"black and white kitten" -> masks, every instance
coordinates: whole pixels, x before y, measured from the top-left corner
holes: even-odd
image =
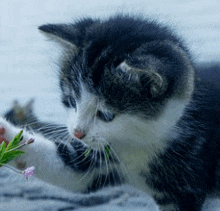
[[[69,114],[68,129],[71,136],[64,136],[65,143],[58,141],[52,141],[42,135],[31,134],[27,131],[24,132],[24,139],[35,138],[35,143],[27,147],[25,155],[19,159],[28,166],[33,165],[37,168],[35,174],[39,178],[54,184],[78,192],[87,192],[94,191],[106,186],[128,183],[146,192],[152,196],[162,211],[200,211],[207,195],[219,189],[220,173],[219,165],[220,157],[220,91],[213,85],[205,84],[198,80],[188,51],[182,42],[170,29],[155,22],[138,17],[132,17],[124,15],[118,15],[106,20],[92,19],[84,19],[72,24],[55,24],[43,25],[39,29],[51,38],[62,45],[64,50],[62,57],[60,76],[60,85],[62,92],[62,100],[65,106],[69,108]],[[9,141],[19,130],[2,119],[0,123],[6,128]]]

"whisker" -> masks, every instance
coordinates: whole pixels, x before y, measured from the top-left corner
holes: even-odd
[[[117,171],[119,174],[120,177],[122,175],[120,174],[125,175],[126,175],[130,181],[130,179],[131,179],[127,170],[125,166],[121,161],[119,157],[115,151],[111,146],[111,145],[108,144],[108,142],[106,142],[107,146],[110,147],[109,153],[111,158],[112,157],[114,159],[116,159],[119,164],[116,164]],[[123,172],[126,174],[121,173]],[[118,169],[120,168],[121,170]]]
[[[104,159],[106,166],[106,173],[105,180],[103,184],[104,187],[108,178],[109,171],[109,167],[108,163],[109,159],[106,154],[105,151],[105,146],[101,144],[100,144],[103,149],[102,152],[104,152]]]
[[[100,148],[99,141],[98,144],[97,155],[99,159],[99,164],[100,162],[99,166],[98,177],[96,184],[98,188],[99,187],[102,185],[100,184],[101,182],[100,183],[101,179],[102,172],[101,174],[102,164],[102,153]]]
[[[82,154],[80,155],[76,158],[73,160],[72,160],[69,162],[70,164],[73,163],[78,159],[83,158],[82,160],[76,163],[77,164],[83,163],[87,158],[88,160],[86,163],[88,163],[90,160],[89,161],[88,156],[91,156],[89,155],[85,156],[85,153],[86,149],[83,153],[81,149],[77,150],[79,151],[76,150],[75,152],[79,152]]]
[[[96,156],[94,155],[98,152],[93,152],[93,156],[92,154],[90,165],[87,171],[84,175],[80,180],[81,183],[82,181],[94,168],[96,160]]]

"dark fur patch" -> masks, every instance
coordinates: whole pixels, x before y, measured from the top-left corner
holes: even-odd
[[[57,152],[62,159],[65,165],[69,167],[73,170],[80,173],[92,170],[101,168],[106,165],[106,162],[114,164],[114,163],[118,163],[117,159],[111,156],[109,156],[107,160],[105,153],[106,152],[98,151],[91,149],[89,153],[87,155],[86,151],[88,150],[88,146],[87,146],[78,140],[77,139],[73,139],[70,144],[60,143],[61,142],[56,142],[57,148]]]
[[[115,171],[114,171],[107,174],[103,174],[99,175],[94,179],[92,183],[88,188],[87,192],[93,192],[105,187],[111,186],[115,186],[120,185],[124,183],[124,179],[121,174],[120,176],[119,173]]]
[[[79,21],[74,24],[59,25],[45,25],[38,28],[45,32],[50,33],[62,39],[75,45],[78,49],[77,53],[68,56],[67,60],[64,60],[61,72],[61,89],[63,81],[68,81],[72,86],[71,88],[79,98],[80,91],[79,80],[86,86],[88,91],[97,95],[104,100],[108,107],[120,113],[132,113],[136,114],[141,112],[142,116],[153,118],[159,116],[163,109],[168,99],[174,96],[180,97],[185,95],[188,85],[187,83],[188,75],[193,71],[190,65],[190,57],[186,48],[181,41],[169,28],[152,21],[138,17],[133,17],[126,15],[118,15],[103,21],[96,19],[87,19]],[[138,68],[143,70],[141,75],[134,73],[136,76],[132,77],[117,68],[120,63],[124,61],[133,68]],[[163,86],[160,88],[160,81],[155,80],[155,74],[151,73],[156,73],[159,77],[163,79]],[[138,80],[131,80],[137,76]],[[187,77],[184,83],[183,77]]]
[[[170,140],[170,144],[167,149],[161,154],[149,165],[151,174],[145,175],[147,185],[163,194],[167,197],[161,198],[154,197],[158,204],[165,205],[173,203],[178,205],[181,209],[179,210],[200,210],[206,195],[215,190],[217,184],[219,179],[216,174],[220,157],[220,144],[219,140],[220,136],[220,132],[219,128],[220,122],[220,111],[219,107],[220,103],[220,94],[219,89],[209,84],[205,85],[198,82],[191,102],[184,114],[177,124],[179,131],[179,137],[173,140]]]

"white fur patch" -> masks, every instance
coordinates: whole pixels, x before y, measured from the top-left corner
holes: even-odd
[[[138,116],[126,114],[116,115],[113,121],[109,122],[105,122],[95,117],[98,109],[105,106],[98,101],[97,97],[87,92],[85,88],[82,85],[82,94],[81,101],[77,103],[77,119],[70,122],[70,131],[73,131],[74,128],[85,131],[86,135],[83,141],[94,148],[98,148],[102,145],[109,143],[116,154],[125,167],[127,172],[131,178],[132,184],[148,192],[144,179],[139,176],[140,173],[143,169],[146,173],[148,170],[147,164],[159,151],[163,151],[167,144],[169,139],[173,134],[176,123],[181,116],[185,107],[188,102],[187,100],[171,99],[168,103],[161,116],[156,120],[142,119]]]
[[[86,189],[88,184],[91,180],[91,174],[81,174],[74,172],[69,168],[65,167],[65,165],[60,157],[57,153],[57,147],[53,142],[46,139],[39,135],[35,134],[30,134],[24,130],[23,135],[23,140],[26,141],[32,138],[36,141],[32,144],[22,148],[25,153],[20,157],[18,159],[25,161],[26,167],[35,166],[34,175],[43,180],[49,183],[71,190],[77,191],[81,191]],[[20,132],[20,128],[15,127],[0,117],[0,125],[6,129],[7,140],[10,140],[16,135]],[[16,166],[16,162],[11,160],[10,165]],[[78,182],[82,180],[82,183]],[[81,179],[83,175],[83,180]]]
[[[75,112],[75,109],[70,109],[69,113],[68,126],[68,127],[70,134],[73,134],[75,128],[76,129],[86,134],[87,134],[93,124],[95,116],[97,109],[97,98],[93,95],[86,91],[84,86],[82,84],[81,89],[81,97],[80,101],[77,102],[77,107]]]
[[[125,72],[129,72],[132,68],[127,64],[126,63],[125,61],[123,62],[118,66],[121,70]]]

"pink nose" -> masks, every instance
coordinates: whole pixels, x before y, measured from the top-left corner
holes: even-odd
[[[85,134],[81,132],[76,129],[74,131],[74,136],[78,138],[79,139],[81,139],[85,137]]]

